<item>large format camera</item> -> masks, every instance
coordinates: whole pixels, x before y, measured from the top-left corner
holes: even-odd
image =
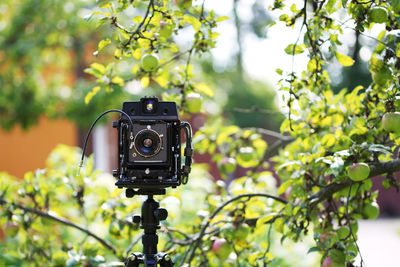
[[[113,174],[118,180],[115,184],[120,188],[138,188],[142,190],[149,191],[170,187],[176,187],[182,183],[186,183],[190,169],[193,151],[191,147],[191,128],[189,123],[180,121],[178,114],[176,102],[158,101],[157,97],[144,97],[140,101],[126,102],[123,103],[122,111],[126,114],[121,114],[120,119],[113,123],[113,127],[118,129],[118,169],[114,170]],[[185,162],[181,167],[181,133],[183,129],[186,136]]]

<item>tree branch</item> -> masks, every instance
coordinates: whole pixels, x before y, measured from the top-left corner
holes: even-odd
[[[351,185],[351,180],[343,183],[332,183],[327,186],[316,193],[309,196],[307,200],[311,202],[312,205],[315,205],[321,202],[331,196],[335,193]],[[387,173],[392,173],[400,171],[400,158],[392,161],[379,163],[375,164],[370,167],[370,174],[368,179]]]
[[[245,128],[242,130],[248,130],[246,129],[252,130],[260,134],[273,137],[283,141],[292,141],[293,139],[291,136],[283,135],[278,132],[277,132],[270,130],[262,128],[255,128],[249,127],[251,128]]]
[[[107,241],[101,238],[89,230],[82,227],[73,223],[70,221],[64,218],[58,217],[42,211],[30,208],[20,204],[12,202],[10,202],[5,199],[1,197],[0,198],[0,204],[11,204],[18,208],[30,213],[33,213],[40,216],[45,217],[63,224],[79,230],[94,238],[107,248],[115,253],[117,253],[117,249],[111,244]]]
[[[270,114],[282,114],[282,112],[274,110],[270,110],[259,108],[258,106],[254,106],[248,109],[242,108],[238,108],[236,107],[227,111],[231,111],[241,113],[253,113]]]

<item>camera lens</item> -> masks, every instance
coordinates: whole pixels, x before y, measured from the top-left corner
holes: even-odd
[[[162,140],[160,136],[156,131],[149,129],[143,129],[136,134],[134,142],[135,146],[135,148],[138,154],[144,157],[150,157],[155,155],[160,151],[162,144]]]
[[[152,143],[152,139],[148,138],[146,138],[143,142],[144,147],[149,148],[150,148],[153,142]]]

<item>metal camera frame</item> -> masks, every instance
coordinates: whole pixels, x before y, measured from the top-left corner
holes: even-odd
[[[123,102],[122,112],[119,121],[113,122],[113,127],[118,129],[118,168],[112,172],[117,179],[116,186],[120,188],[127,188],[127,196],[157,194],[164,194],[162,189],[169,187],[175,187],[186,183],[191,167],[193,150],[191,146],[192,133],[190,124],[179,120],[178,110],[175,102],[164,101],[160,101],[155,97],[146,97],[138,101]],[[153,155],[143,155],[138,147],[137,140],[138,136],[143,132],[151,133],[158,136],[159,140],[151,140],[159,143],[160,147],[157,148]],[[181,131],[184,130],[186,139],[186,146],[184,152],[185,160],[185,164],[181,167]]]

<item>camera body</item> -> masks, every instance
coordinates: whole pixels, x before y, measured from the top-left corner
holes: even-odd
[[[159,101],[156,97],[145,97],[139,101],[123,102],[122,111],[129,115],[130,120],[125,116],[121,115],[119,120],[113,123],[113,127],[118,129],[118,169],[113,171],[113,175],[119,180],[115,184],[120,188],[138,188],[144,190],[162,189],[168,187],[175,187],[180,185],[182,181],[182,176],[191,171],[189,163],[189,169],[181,168],[181,131],[186,123],[182,123],[179,118],[176,102]],[[191,160],[191,153],[184,151],[187,159],[189,155]],[[186,147],[191,149],[191,143],[188,147],[188,137],[186,140]]]

